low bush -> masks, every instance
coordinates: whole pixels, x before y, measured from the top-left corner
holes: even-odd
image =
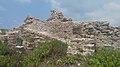
[[[37,48],[35,49],[30,53],[25,53],[25,54],[23,53],[21,54],[12,49],[10,49],[8,45],[2,44],[0,44],[0,67],[71,67],[69,66],[79,67],[78,65],[79,63],[80,67],[120,67],[120,50],[108,49],[104,49],[96,50],[96,52],[95,52],[91,55],[81,56],[83,55],[67,55],[66,52],[67,54],[67,49],[68,45],[67,44],[57,40],[52,40],[51,42],[41,43],[39,43]]]
[[[57,65],[57,61],[61,58],[66,56],[67,54],[66,55],[67,49],[67,44],[64,43],[60,41],[56,40],[52,40],[51,42],[45,43],[39,43],[37,48],[29,55],[28,53],[28,55],[24,57],[23,63],[25,67],[41,67],[45,65],[49,66],[53,66]]]
[[[85,57],[85,61],[83,65],[86,65],[86,67],[120,67],[120,50],[115,49],[117,50],[111,49],[100,49],[102,50],[98,50],[94,53],[92,54],[94,55],[87,56]]]

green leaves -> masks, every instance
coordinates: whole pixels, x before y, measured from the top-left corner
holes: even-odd
[[[4,44],[0,44],[0,67],[21,67],[22,66],[21,63],[22,55],[11,49],[10,48],[8,45]]]
[[[8,45],[4,44],[0,44],[0,55],[6,55],[9,51]]]
[[[80,55],[68,55],[66,54],[67,50],[67,47],[68,45],[60,41],[56,40],[52,40],[51,42],[41,43],[39,43],[37,48],[30,53],[22,54],[17,53],[15,50],[10,49],[8,45],[2,44],[0,46],[0,67],[66,67],[66,65],[68,66],[72,65],[76,67],[78,67],[77,64],[80,63],[81,65],[81,67],[120,67],[120,50],[108,49],[104,49],[98,50],[94,53],[91,55],[84,56]]]
[[[108,49],[101,49],[103,50],[98,50],[91,56],[87,56],[85,60],[85,63],[89,65],[87,66],[93,67],[97,67],[95,66],[100,67],[119,67],[120,65],[120,60],[119,62],[120,56],[120,50]]]
[[[53,40],[50,42],[43,43],[39,43],[37,48],[30,54],[29,54],[26,56],[25,57],[23,60],[23,63],[24,67],[42,67],[43,65],[43,64],[48,66],[52,66],[53,67],[54,65],[61,64],[62,63],[61,59],[62,60],[61,58],[65,56],[66,56],[67,48],[67,44],[64,43],[60,41],[53,39],[55,40]]]

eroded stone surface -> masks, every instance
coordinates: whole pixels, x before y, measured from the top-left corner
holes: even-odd
[[[8,39],[8,43],[12,45],[16,45],[16,46],[20,45],[24,46],[24,48],[29,49],[33,49],[33,48],[38,46],[36,45],[34,45],[38,42],[43,42],[48,41],[55,38],[56,39],[60,40],[68,44],[68,51],[67,53],[73,54],[82,53],[82,54],[94,52],[96,48],[108,47],[119,48],[120,46],[120,26],[115,26],[117,27],[111,26],[110,26],[108,22],[98,22],[100,21],[92,22],[75,22],[71,20],[73,19],[68,18],[64,18],[64,16],[62,12],[58,12],[54,10],[50,11],[52,12],[51,17],[46,20],[40,20],[34,17],[30,16],[27,17],[22,25],[15,29],[10,31],[11,32],[7,33]],[[18,44],[16,40],[16,38],[20,38],[22,41],[22,42]]]

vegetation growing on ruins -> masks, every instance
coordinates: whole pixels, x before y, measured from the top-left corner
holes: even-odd
[[[0,29],[0,35],[5,35],[7,33],[5,32],[9,30],[6,29]]]
[[[21,65],[21,60],[23,56],[15,51],[16,50],[10,49],[10,47],[8,45],[4,44],[0,44],[0,67],[21,67],[22,63]]]
[[[67,44],[63,43],[62,42],[57,40],[54,40],[48,43],[39,43],[39,47],[38,45],[37,49],[35,49],[32,53],[25,56],[23,62],[24,67],[43,67],[44,65],[48,67],[55,66],[53,65],[58,65],[59,67],[58,63],[62,61],[57,61],[60,59],[61,59],[66,56],[67,48]]]
[[[98,50],[94,53],[92,54],[94,55],[87,56],[85,57],[85,61],[83,65],[85,65],[85,67],[120,67],[120,50],[115,49],[117,50],[111,49],[101,49],[103,50]]]
[[[79,65],[82,67],[120,67],[120,50],[106,49],[98,50],[94,53],[91,55],[81,56],[83,55],[68,55],[66,54],[67,50],[67,44],[64,43],[60,41],[56,40],[52,40],[51,42],[41,43],[39,43],[37,48],[30,53],[23,53],[21,54],[12,49],[7,45],[3,44],[0,44],[0,67],[64,67],[72,65],[76,67],[79,67]]]

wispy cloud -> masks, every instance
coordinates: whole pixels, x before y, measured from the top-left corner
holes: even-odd
[[[53,9],[57,9],[64,12],[66,16],[71,17],[75,20],[84,21],[106,21],[111,22],[112,25],[120,25],[120,18],[119,20],[120,16],[120,1],[118,0],[51,0],[52,7]]]
[[[21,3],[31,3],[31,0],[14,0]]]

